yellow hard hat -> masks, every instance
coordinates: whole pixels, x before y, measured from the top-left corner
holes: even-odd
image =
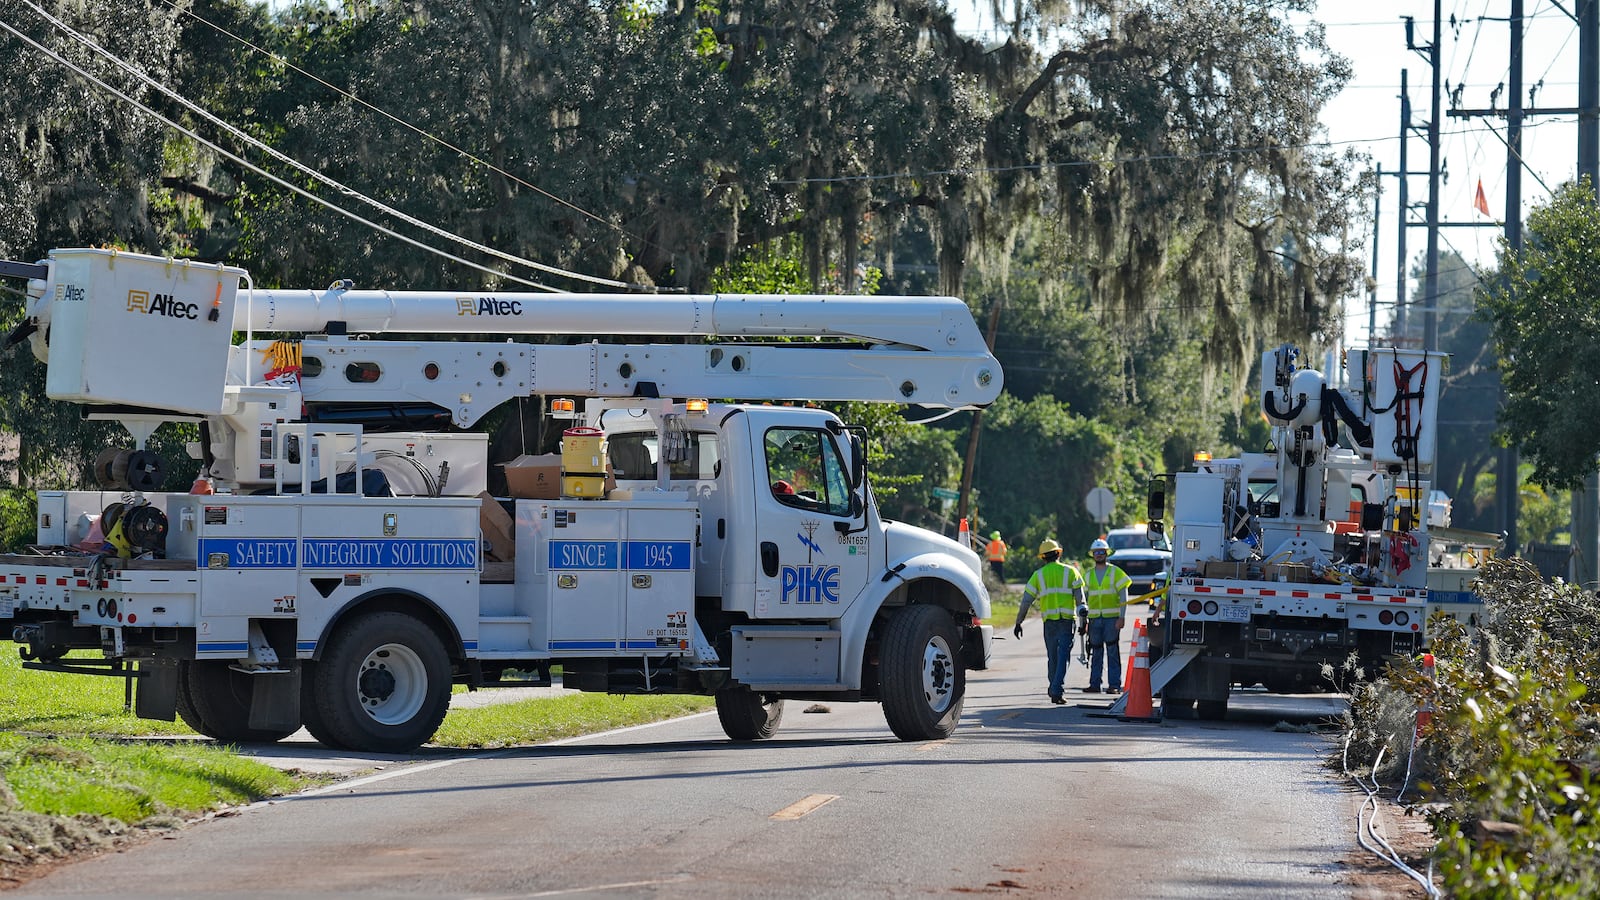
[[[1062,549],[1060,544],[1052,538],[1047,538],[1041,542],[1039,549],[1038,554],[1042,559],[1047,553],[1054,552],[1059,553]]]
[[[992,531],[990,537],[994,540],[1000,540],[1001,536],[1000,532],[996,530],[997,531]]]

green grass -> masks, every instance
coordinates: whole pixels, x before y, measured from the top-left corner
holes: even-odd
[[[586,693],[534,699],[451,711],[430,743],[440,746],[466,748],[489,748],[538,743],[671,718],[714,708],[711,698],[690,695],[646,696],[618,696]]]
[[[124,707],[124,681],[117,678],[24,670],[12,644],[0,644],[0,731],[63,735],[134,736],[147,735],[195,735],[181,722],[168,722],[140,719]]]
[[[110,817],[131,824],[162,815],[186,815],[281,794],[301,788],[307,781],[221,747],[194,743],[131,743],[84,737],[44,739],[12,734],[0,734],[0,772],[23,810],[49,815],[70,816],[85,813]]]

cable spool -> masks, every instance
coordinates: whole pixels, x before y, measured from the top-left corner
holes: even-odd
[[[100,524],[107,545],[123,558],[131,557],[131,546],[122,527],[122,519],[128,505],[120,501],[112,503],[105,507],[102,513]]]
[[[126,468],[125,476],[128,489],[141,492],[156,491],[162,486],[165,476],[165,463],[159,454],[147,449],[131,452]]]
[[[91,470],[96,483],[106,490],[121,490],[121,485],[114,482],[112,468],[119,453],[126,452],[115,448],[105,448],[99,452],[92,463]]]
[[[164,512],[147,503],[126,510],[118,524],[133,556],[151,553],[157,556],[164,556],[168,522]]]

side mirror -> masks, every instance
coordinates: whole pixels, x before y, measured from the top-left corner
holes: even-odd
[[[859,491],[864,483],[866,466],[865,438],[860,432],[850,434],[850,449],[851,453],[850,462],[851,485],[852,491]]]
[[[1166,476],[1160,476],[1150,481],[1147,487],[1147,496],[1146,517],[1148,524],[1148,531],[1156,535],[1164,534],[1164,517],[1166,509]]]

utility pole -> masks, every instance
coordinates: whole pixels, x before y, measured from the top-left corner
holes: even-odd
[[[1438,330],[1437,326],[1438,292],[1439,197],[1440,189],[1440,137],[1442,114],[1440,47],[1442,37],[1441,24],[1441,0],[1434,0],[1434,15],[1432,39],[1429,49],[1429,59],[1432,71],[1432,104],[1429,126],[1429,195],[1427,205],[1427,250],[1424,301],[1424,326],[1423,349],[1430,352],[1438,349]]]
[[[1510,90],[1507,112],[1507,145],[1505,237],[1508,252],[1515,256],[1522,250],[1521,197],[1523,102],[1523,0],[1511,0],[1509,69],[1508,78]],[[1520,458],[1515,446],[1507,446],[1499,450],[1497,462],[1497,529],[1505,538],[1504,554],[1515,555],[1519,549],[1518,521],[1520,506]],[[1505,406],[1507,396],[1503,382],[1500,391],[1500,405]],[[1502,288],[1508,287],[1508,278],[1502,273]]]
[[[1373,215],[1373,241],[1370,284],[1368,290],[1368,335],[1367,344],[1369,348],[1376,346],[1376,321],[1379,255],[1379,245],[1381,214],[1382,178],[1384,173],[1380,163],[1376,169]]]
[[[1591,192],[1600,186],[1600,11],[1596,11],[1600,0],[1578,0],[1579,56],[1579,118],[1577,171],[1580,179],[1588,177]],[[1571,580],[1583,588],[1593,588],[1597,580],[1597,557],[1600,553],[1600,476],[1592,470],[1585,479],[1582,488],[1573,494],[1571,531],[1573,547]]]
[[[1410,212],[1408,189],[1408,175],[1407,147],[1412,115],[1408,90],[1408,70],[1402,69],[1400,93],[1401,107],[1399,157],[1399,165],[1397,258],[1395,338],[1404,338],[1406,322],[1408,275],[1407,240],[1408,219]],[[1397,341],[1391,340],[1391,345],[1400,346]],[[1410,25],[1408,20],[1408,45]]]

